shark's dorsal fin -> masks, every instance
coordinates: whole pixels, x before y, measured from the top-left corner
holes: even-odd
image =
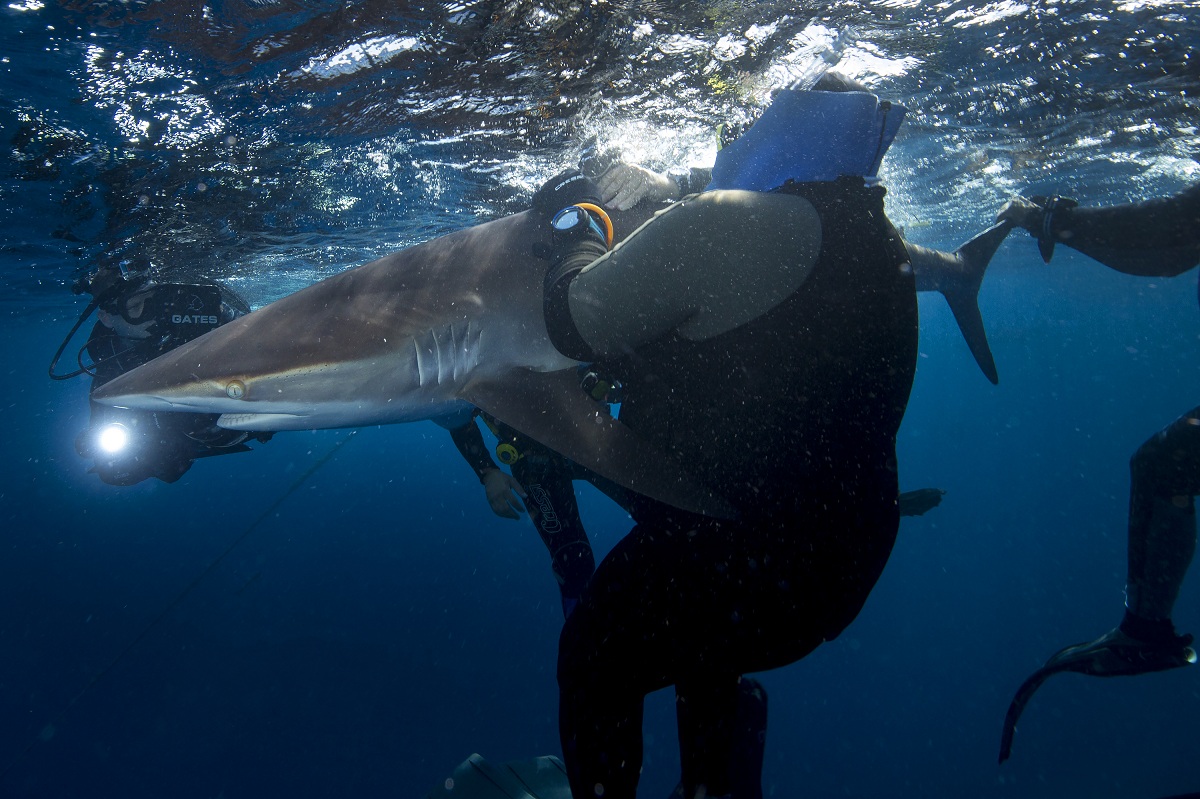
[[[529,370],[516,370],[505,375],[503,381],[473,380],[461,392],[462,398],[499,420],[580,465],[634,492],[688,511],[721,518],[732,518],[735,514],[728,502],[690,476],[681,464],[645,441],[607,413],[604,406],[588,398],[578,384],[575,371],[537,372]]]

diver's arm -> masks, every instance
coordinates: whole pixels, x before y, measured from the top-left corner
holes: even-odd
[[[484,487],[489,505],[495,514],[504,518],[518,519],[524,509],[520,499],[525,496],[524,490],[515,478],[498,468],[489,453],[478,426],[473,417],[465,424],[448,428],[451,438],[459,452],[475,473]]]
[[[1048,261],[1056,242],[1077,250],[1120,272],[1140,276],[1168,277],[1179,275],[1200,263],[1200,183],[1180,193],[1169,197],[1105,207],[1084,207],[1062,198],[1014,198],[1001,210],[999,218],[1011,220],[1038,238],[1044,259]]]
[[[562,353],[585,360],[625,353],[670,333],[694,341],[705,340],[752,320],[779,304],[802,285],[818,259],[821,241],[821,222],[811,202],[792,195],[739,191],[718,191],[687,198],[661,213],[606,255],[601,244],[587,238],[566,254],[547,277],[546,316],[552,340]]]
[[[711,169],[694,167],[690,168],[671,169],[664,173],[658,173],[637,165],[618,162],[595,179],[600,192],[602,202],[605,207],[621,211],[629,210],[642,202],[657,202],[678,200],[685,196],[703,191],[711,180]]]
[[[670,177],[633,164],[618,163],[596,179],[604,206],[620,211],[629,210],[644,201],[650,202],[680,199],[681,195],[677,183]]]
[[[492,459],[476,422],[473,417],[467,423],[447,429],[452,440],[460,454],[476,474],[482,484],[487,472],[498,468]]]

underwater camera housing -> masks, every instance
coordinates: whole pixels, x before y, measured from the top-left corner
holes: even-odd
[[[130,324],[137,325],[153,320],[154,324],[151,331],[155,336],[170,336],[171,349],[219,326],[222,322],[222,298],[220,288],[214,285],[182,284],[161,284],[151,286],[134,294],[114,309]]]
[[[217,414],[159,413],[107,407],[92,402],[90,425],[76,438],[75,447],[80,456],[94,462],[89,470],[107,484],[127,486],[152,478],[169,483],[177,481],[198,458],[251,450],[246,442],[253,438],[263,443],[271,437],[270,433],[255,433],[222,429],[216,425]]]
[[[98,307],[107,313],[97,321],[78,357],[79,370],[68,375],[51,375],[60,378],[86,373],[92,375],[92,391],[116,377],[249,311],[243,300],[218,286],[199,284],[148,284],[144,282],[130,285],[126,293],[108,292],[93,300],[59,352],[64,348],[80,324]],[[264,442],[272,436],[222,429],[216,425],[217,414],[159,413],[107,407],[92,402],[90,424],[76,439],[76,449],[81,457],[95,462],[89,470],[107,484],[127,486],[153,477],[167,483],[178,481],[197,458],[251,450],[245,443],[252,438]]]

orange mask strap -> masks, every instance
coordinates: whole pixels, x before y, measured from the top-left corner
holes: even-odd
[[[575,204],[586,211],[591,212],[597,215],[604,224],[607,239],[606,246],[610,251],[613,245],[614,233],[614,228],[610,218],[606,211],[597,205],[590,203],[585,202]]]

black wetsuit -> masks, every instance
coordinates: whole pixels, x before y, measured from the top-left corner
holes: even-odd
[[[1200,492],[1200,406],[1149,438],[1132,457],[1129,523],[1129,551],[1126,619],[1121,626],[1127,633],[1143,639],[1174,635],[1169,617],[1196,546],[1194,496]],[[1048,225],[1043,214],[1027,223],[1031,233],[1038,236],[1048,228],[1058,242],[1077,250],[1115,270],[1138,276],[1174,277],[1200,264],[1200,183],[1172,196],[1134,203],[1094,208],[1079,206],[1055,209]]]
[[[1154,277],[1178,276],[1200,263],[1200,182],[1173,196],[1107,207],[1073,207],[1054,211],[1052,229],[1058,241],[1126,274]]]
[[[648,441],[671,454],[738,509],[737,521],[700,517],[644,499],[631,506],[637,525],[601,563],[562,634],[559,659],[560,732],[574,797],[633,798],[641,765],[642,701],[647,692],[676,685],[685,795],[704,784],[711,796],[727,793],[739,674],[791,664],[837,635],[855,618],[890,555],[898,525],[895,439],[914,376],[917,335],[915,284],[900,239],[883,213],[883,190],[863,188],[861,178],[790,186],[786,190],[809,199],[822,217],[820,259],[805,283],[788,298],[754,320],[702,342],[671,334],[605,365],[626,386],[620,419]],[[589,353],[576,351],[578,332],[561,329],[562,311],[546,308],[552,340],[567,355],[589,361]],[[685,232],[670,244],[699,261],[715,230]],[[599,253],[585,245],[566,260],[588,262]],[[665,215],[631,237],[657,235]],[[551,283],[547,303],[567,294]],[[689,214],[686,200],[665,213]],[[788,236],[788,230],[771,229],[762,236]]]
[[[559,586],[565,615],[570,614],[595,568],[593,552],[579,513],[572,481],[587,480],[620,503],[624,497],[623,489],[541,445],[495,419],[487,418],[486,422],[503,444],[507,444],[518,457],[510,466],[512,475],[526,491],[525,506],[531,521],[550,554],[552,569]],[[451,437],[460,453],[476,473],[482,483],[488,470],[496,468],[473,417],[468,423],[450,428]]]

